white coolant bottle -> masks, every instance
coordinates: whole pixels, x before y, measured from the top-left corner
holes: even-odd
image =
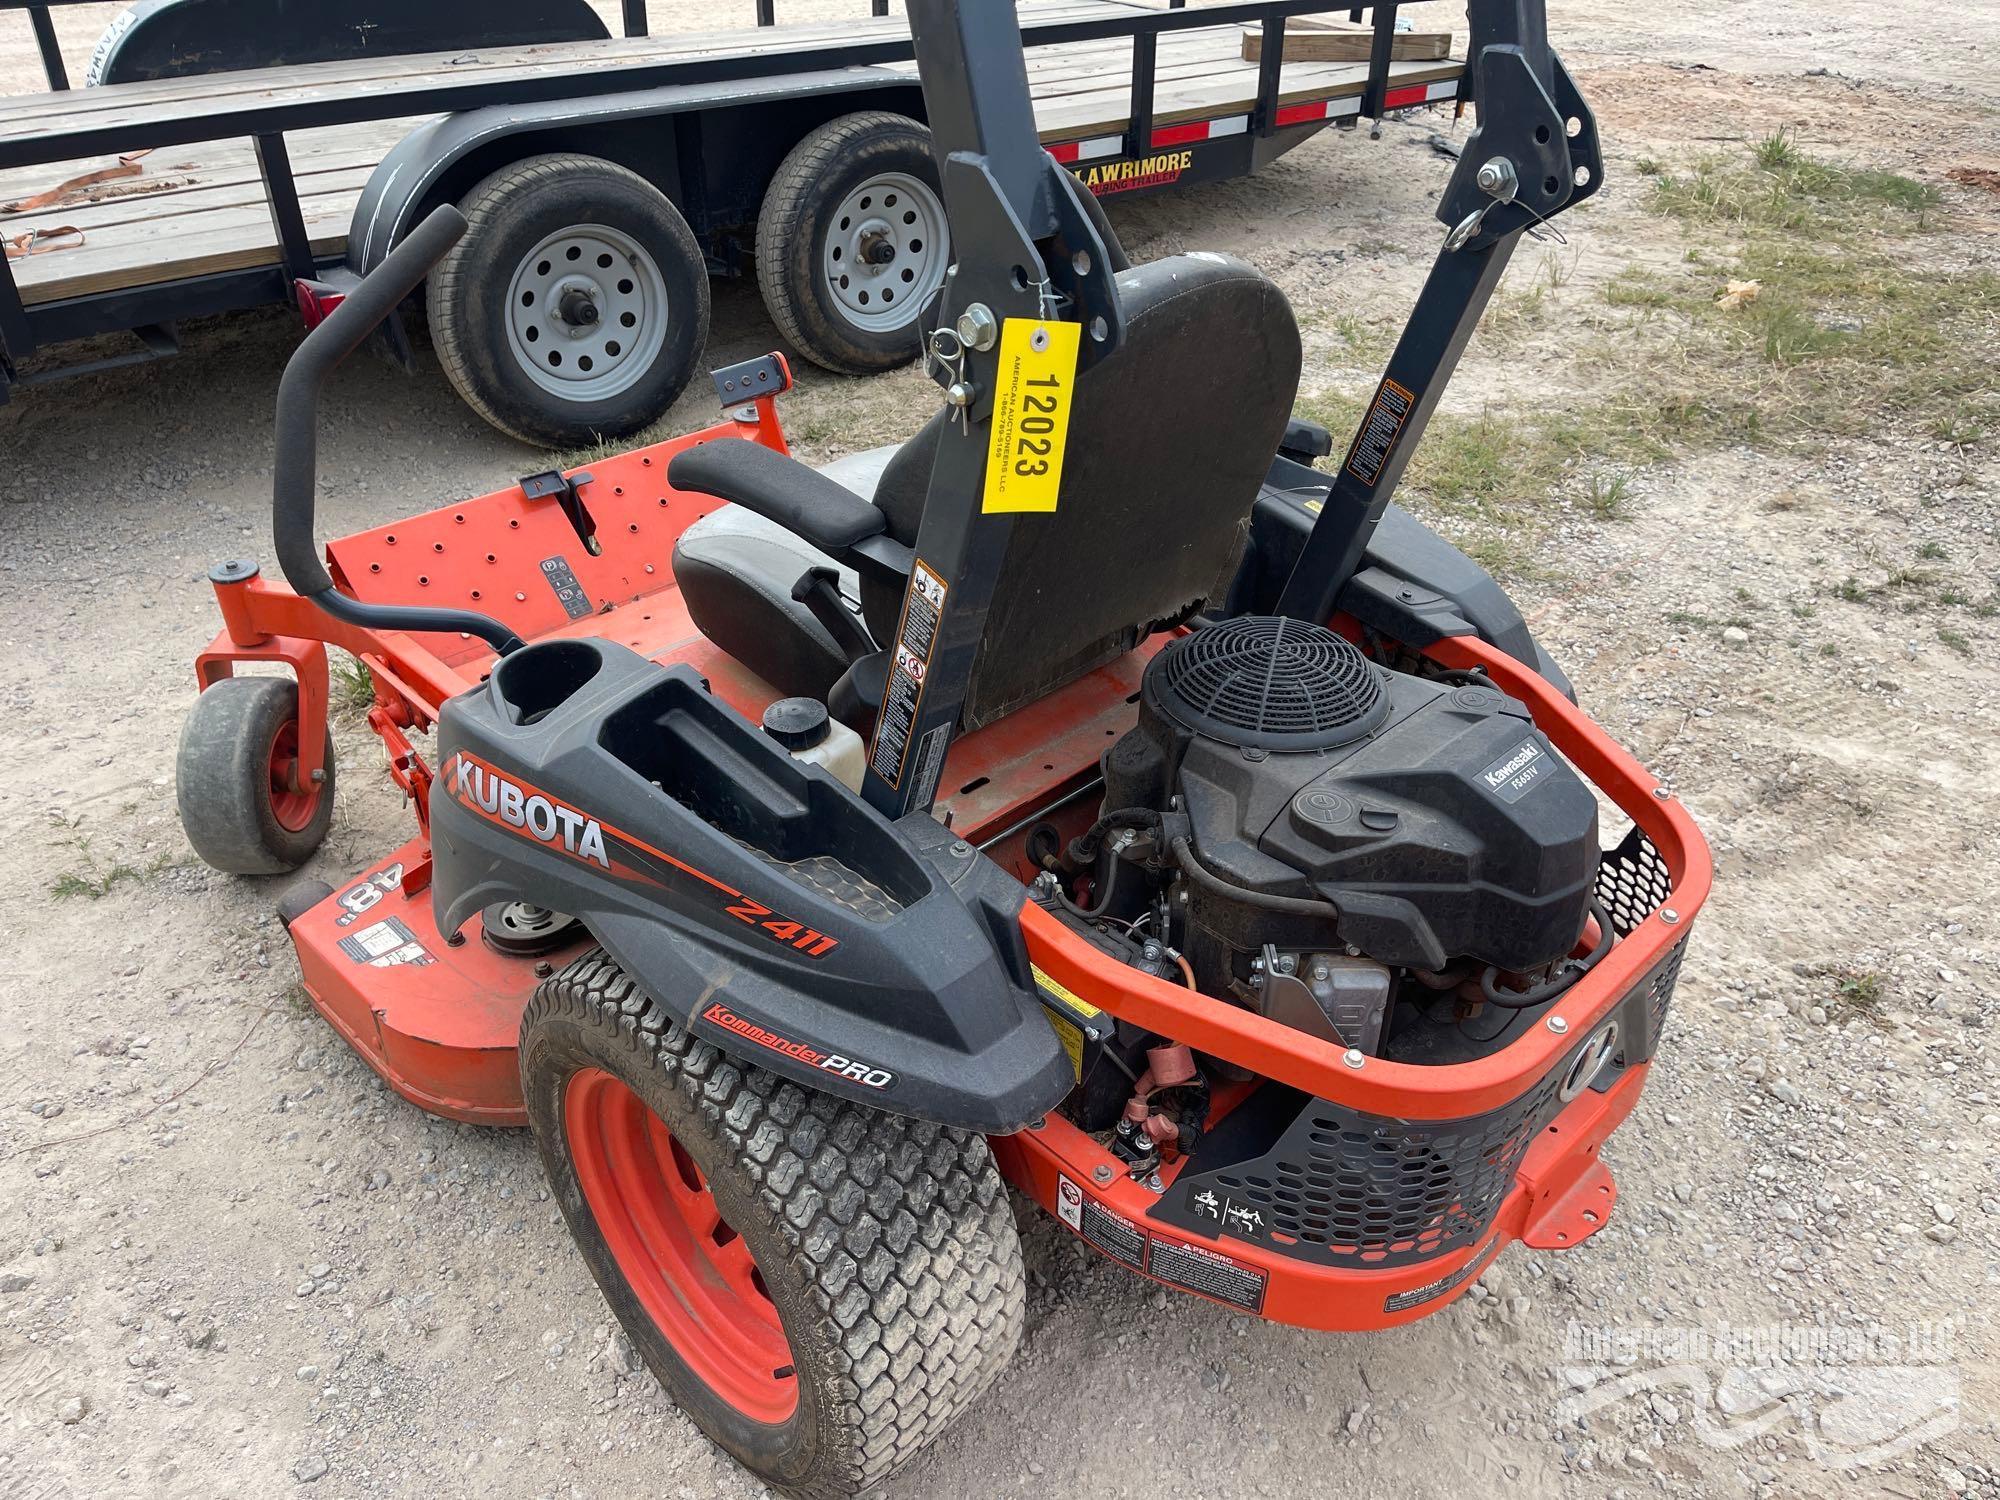
[[[815,698],[795,697],[774,701],[764,712],[762,724],[765,732],[797,759],[821,766],[851,790],[859,793],[865,776],[866,754],[863,739],[854,731],[831,717],[825,705]]]

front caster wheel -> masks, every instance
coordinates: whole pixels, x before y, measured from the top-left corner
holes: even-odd
[[[231,677],[214,683],[199,695],[184,724],[177,757],[177,801],[183,827],[197,854],[212,867],[230,873],[253,875],[282,873],[297,868],[320,846],[331,823],[334,796],[334,754],[330,731],[323,744],[323,779],[315,783],[301,775],[297,686],[289,678]]]
[[[881,1483],[985,1390],[1013,1354],[1023,1320],[1023,1270],[1012,1215],[984,1138],[834,1100],[732,1059],[688,1033],[601,951],[590,952],[544,983],[524,1015],[519,1053],[527,1111],[555,1197],[590,1270],[635,1347],[669,1393],[707,1435],[768,1484],[795,1497],[847,1496]]]

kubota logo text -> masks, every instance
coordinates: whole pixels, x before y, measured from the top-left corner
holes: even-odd
[[[538,792],[525,791],[522,787],[461,755],[456,757],[450,769],[452,794],[465,805],[484,812],[545,843],[559,845],[566,853],[610,869],[602,828],[599,822]]]

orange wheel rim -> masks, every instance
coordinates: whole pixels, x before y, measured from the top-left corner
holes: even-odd
[[[299,757],[298,722],[289,719],[279,729],[273,741],[268,761],[268,777],[273,814],[280,825],[291,832],[303,831],[312,821],[322,789],[319,785],[302,785]]]
[[[579,1185],[611,1254],[643,1310],[692,1373],[731,1408],[750,1420],[774,1425],[791,1417],[798,1404],[796,1367],[774,1303],[748,1246],[723,1216],[700,1170],[660,1120],[626,1084],[600,1069],[579,1070],[567,1083],[563,1106],[564,1130]]]

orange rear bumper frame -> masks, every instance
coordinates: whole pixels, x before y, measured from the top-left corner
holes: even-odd
[[[1447,668],[1483,668],[1502,690],[1524,702],[1555,746],[1647,835],[1669,869],[1672,891],[1525,1035],[1487,1058],[1452,1066],[1420,1066],[1364,1056],[1113,962],[1033,902],[1024,903],[1020,917],[1031,959],[1042,972],[1093,1005],[1131,1023],[1355,1111],[1398,1121],[1454,1121],[1501,1109],[1528,1094],[1682,942],[1711,885],[1712,859],[1695,822],[1664,785],[1538,674],[1477,639],[1450,637],[1424,653]],[[1541,1249],[1570,1249],[1603,1226],[1617,1193],[1598,1148],[1635,1105],[1648,1068],[1639,1063],[1602,1094],[1584,1089],[1530,1145],[1487,1232],[1477,1243],[1392,1269],[1329,1266],[1233,1236],[1200,1242],[1148,1219],[1157,1195],[1129,1178],[1123,1163],[1074,1126],[1056,1117],[993,1145],[1008,1180],[1109,1257],[1183,1289],[1301,1327],[1350,1330],[1390,1327],[1424,1316],[1463,1291],[1503,1245],[1517,1239]],[[1227,1295],[1217,1296],[1186,1271],[1192,1258]]]

